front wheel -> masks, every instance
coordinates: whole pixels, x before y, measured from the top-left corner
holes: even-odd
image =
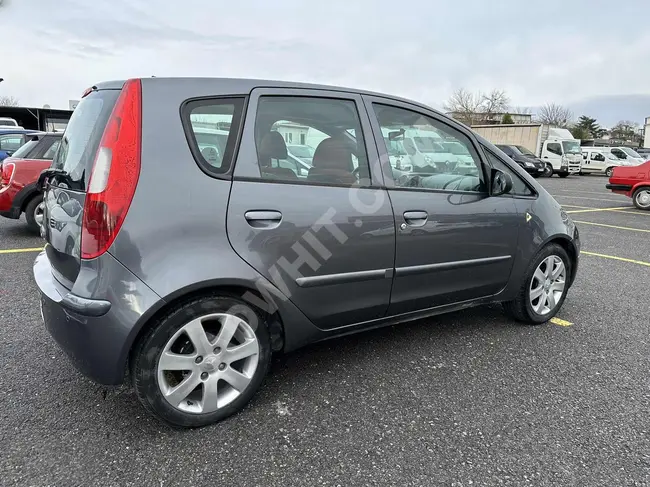
[[[534,325],[545,323],[555,316],[565,300],[572,270],[571,262],[565,250],[557,244],[550,244],[543,248],[531,262],[526,273],[522,286],[517,297],[512,301],[502,304],[507,314],[519,321]]]
[[[643,187],[636,189],[632,197],[634,205],[639,209],[644,210],[650,210],[650,187]]]
[[[200,427],[220,421],[244,408],[261,385],[269,367],[271,352],[269,333],[261,314],[242,301],[233,297],[216,295],[195,299],[177,306],[155,323],[149,333],[139,341],[132,358],[133,383],[138,399],[151,414],[175,427]]]
[[[30,232],[40,234],[40,230],[43,220],[43,194],[38,194],[31,199],[27,204],[24,211],[28,228]]]
[[[560,178],[565,178],[569,176],[569,173],[567,172],[565,173],[560,173],[558,174]]]

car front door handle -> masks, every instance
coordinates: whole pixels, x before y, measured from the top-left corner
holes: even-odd
[[[247,211],[244,216],[249,225],[254,228],[265,229],[276,228],[281,223],[282,215],[279,211]]]
[[[420,227],[425,225],[427,221],[428,217],[427,212],[423,211],[406,211],[403,215],[406,223],[411,226],[416,227]]]

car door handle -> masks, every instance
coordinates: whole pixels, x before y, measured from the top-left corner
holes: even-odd
[[[244,216],[249,225],[254,228],[276,228],[281,223],[282,215],[279,211],[247,211]]]
[[[420,227],[426,224],[428,217],[427,212],[423,211],[406,211],[403,215],[405,220],[408,225],[416,227]]]

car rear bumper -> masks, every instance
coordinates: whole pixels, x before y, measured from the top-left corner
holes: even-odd
[[[632,189],[632,185],[620,184],[606,184],[605,188],[614,191],[623,191],[627,192],[631,190]]]
[[[46,328],[58,344],[67,354],[77,369],[95,382],[108,385],[116,385],[123,382],[129,351],[137,333],[137,325],[144,312],[161,299],[113,258],[110,254],[103,254],[102,272],[111,275],[112,288],[106,293],[107,299],[97,299],[80,296],[69,290],[54,278],[50,262],[44,250],[36,259],[34,266],[34,275],[41,297],[41,315]],[[85,279],[80,275],[77,281]]]
[[[0,190],[0,215],[4,217],[9,218],[15,219],[20,217],[20,209],[19,207],[16,216],[16,209],[14,206],[14,202],[16,191],[11,185],[7,186],[3,186]]]

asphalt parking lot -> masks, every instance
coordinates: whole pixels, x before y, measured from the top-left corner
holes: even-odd
[[[629,199],[605,191],[606,178],[597,176],[540,179],[577,222],[583,243],[579,275],[556,322],[538,327],[522,326],[505,318],[498,307],[479,308],[318,344],[276,359],[263,389],[243,412],[215,426],[193,431],[173,431],[145,414],[129,388],[112,389],[95,385],[78,374],[42,326],[31,267],[41,240],[28,234],[23,221],[0,220],[0,322],[2,326],[0,392],[0,485],[49,486],[291,485],[424,485],[431,486],[536,485],[617,486],[650,485],[650,382],[649,365],[650,213],[636,210]]]

